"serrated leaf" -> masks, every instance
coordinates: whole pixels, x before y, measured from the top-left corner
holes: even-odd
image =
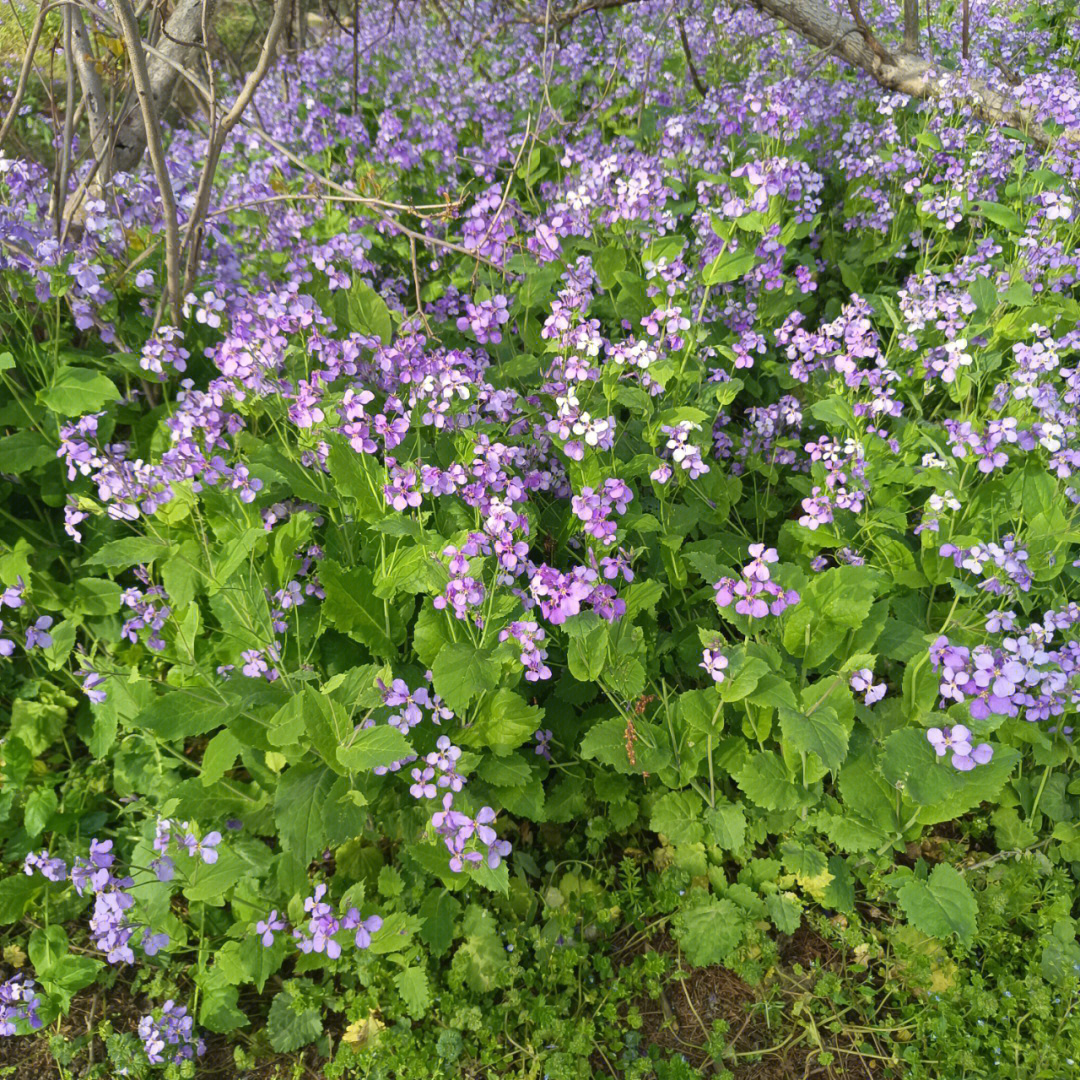
[[[288,990],[283,990],[274,997],[269,1010],[267,1028],[272,1048],[279,1053],[288,1053],[313,1042],[322,1034],[323,1026],[319,1009],[301,1004]]]
[[[338,777],[325,766],[302,762],[287,769],[280,778],[275,798],[274,819],[283,847],[305,865],[324,849],[326,835],[322,815],[322,807]]]
[[[397,653],[397,642],[404,637],[404,629],[397,611],[388,601],[375,596],[373,575],[366,567],[356,566],[346,571],[332,560],[324,559],[319,565],[319,577],[327,596],[322,605],[325,615],[337,629],[348,634],[368,647],[374,655],[389,659]]]
[[[422,1018],[425,1014],[431,1002],[431,997],[427,974],[423,968],[417,967],[411,967],[405,969],[394,976],[394,984],[405,1003],[410,1016],[415,1020]]]
[[[635,761],[631,763],[627,749],[627,722],[618,716],[595,724],[589,728],[582,741],[580,750],[582,757],[595,760],[616,769],[619,773],[640,775],[643,770],[654,774],[670,762],[671,754],[668,739],[658,728],[643,721],[634,722],[638,737],[633,744]],[[553,811],[549,801],[549,814]]]
[[[691,964],[698,967],[725,963],[742,941],[744,933],[744,920],[741,910],[728,899],[710,899],[701,905],[677,912],[674,922],[675,936],[683,952]]]
[[[784,707],[779,710],[779,720],[784,739],[795,749],[802,753],[815,753],[828,769],[836,771],[846,758],[849,734],[847,727],[838,720],[835,710],[828,706],[820,706],[809,714]]]
[[[801,800],[798,787],[790,777],[783,762],[776,754],[769,751],[758,751],[734,775],[737,785],[751,801],[763,809],[771,811],[793,809]]]
[[[977,902],[962,875],[952,866],[942,863],[935,867],[926,881],[912,880],[901,887],[898,893],[899,903],[913,925],[925,933],[943,940],[955,932],[962,943],[967,944],[973,939],[977,929]]]
[[[431,667],[434,688],[452,710],[461,715],[466,713],[472,701],[482,693],[492,689],[497,685],[501,665],[486,652],[463,641],[443,648],[439,653]]]
[[[486,697],[476,717],[468,727],[458,732],[456,740],[462,746],[491,749],[496,755],[503,756],[527,742],[542,725],[545,709],[529,704],[515,691],[504,688]]]
[[[374,727],[362,729],[356,733],[349,745],[338,747],[337,754],[338,762],[348,770],[356,772],[366,771],[379,766],[387,766],[412,754],[414,748],[399,730],[386,724],[381,724]]]
[[[446,953],[452,943],[454,922],[462,909],[460,902],[444,889],[429,891],[419,909],[419,915],[422,920],[418,935],[437,959]]]
[[[743,846],[747,824],[744,812],[739,806],[729,804],[707,809],[704,814],[704,823],[713,842],[725,850],[736,851]]]
[[[650,827],[653,831],[663,835],[673,844],[688,844],[700,842],[704,835],[704,825],[702,819],[703,803],[700,797],[693,792],[681,791],[673,791],[664,795],[654,804],[650,820]]]

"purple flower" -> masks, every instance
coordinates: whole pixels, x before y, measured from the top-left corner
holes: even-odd
[[[703,661],[698,666],[703,668],[717,684],[722,683],[725,678],[724,671],[728,666],[728,658],[717,649],[704,648],[703,653]]]
[[[53,619],[49,616],[40,616],[31,626],[26,628],[26,650],[37,647],[44,648],[51,648],[54,639],[47,632],[53,624]]]
[[[285,921],[279,917],[277,909],[272,909],[265,920],[261,920],[256,923],[256,932],[259,936],[263,946],[268,947],[273,946],[275,933],[285,929],[286,925]]]
[[[867,667],[854,672],[850,679],[850,687],[858,693],[864,693],[864,703],[869,706],[884,697],[888,686],[884,683],[873,685],[873,671]]]

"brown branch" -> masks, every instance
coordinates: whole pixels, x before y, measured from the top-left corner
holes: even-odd
[[[275,10],[264,40],[257,64],[248,76],[238,96],[211,136],[198,187],[195,204],[189,219],[190,228],[185,241],[187,252],[183,284],[185,295],[193,284],[205,228],[205,220],[209,205],[214,177],[219,160],[229,134],[239,121],[270,67],[278,42],[291,10],[290,0],[276,0]]]
[[[693,83],[698,92],[703,99],[707,96],[707,89],[698,72],[693,58],[686,31],[684,17],[680,14],[677,18],[680,38],[690,76]]]
[[[753,7],[785,23],[806,40],[823,48],[830,48],[842,59],[869,74],[883,88],[927,100],[957,97],[957,87],[949,85],[932,65],[917,57],[902,55],[884,63],[870,47],[856,24],[841,17],[822,0],[747,0]],[[1061,141],[1080,148],[1080,129],[1068,129],[1059,136],[1053,136],[1042,127],[1033,109],[1021,106],[982,80],[974,79],[966,81],[965,103],[977,118],[987,123],[1021,130],[1037,145],[1045,149]]]
[[[962,13],[962,32],[961,55],[965,61],[970,59],[970,0],[963,0]]]
[[[867,45],[881,62],[890,64],[895,63],[891,55],[876,38],[861,12],[859,0],[848,0],[848,6],[855,24]]]
[[[906,53],[917,55],[919,51],[919,0],[904,0],[903,15],[904,13],[903,48]]]
[[[130,64],[132,78],[138,99],[150,160],[160,195],[165,233],[166,293],[174,324],[179,324],[180,308],[179,253],[179,233],[176,203],[162,145],[161,128],[148,71],[146,55],[142,47],[140,31],[133,11],[128,0],[113,0],[113,7],[121,27]]]
[[[33,66],[34,58],[47,16],[54,6],[42,4],[32,28],[30,37],[23,57],[23,61],[11,106],[0,128],[0,147],[2,147],[14,123],[23,99]]]

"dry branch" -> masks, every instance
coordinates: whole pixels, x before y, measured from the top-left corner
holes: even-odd
[[[916,56],[901,55],[884,62],[868,44],[861,29],[855,22],[842,18],[824,0],[748,0],[753,7],[785,23],[802,37],[870,74],[883,88],[928,100],[957,97],[957,86],[949,83],[934,66]],[[965,82],[963,97],[975,116],[988,123],[1007,126],[1025,132],[1039,147],[1048,148],[1058,140],[1041,126],[1033,110],[1022,107],[981,80],[971,79]],[[1080,130],[1068,129],[1059,138],[1067,142],[1080,145]]]

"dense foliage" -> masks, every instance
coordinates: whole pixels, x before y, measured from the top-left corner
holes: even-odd
[[[607,936],[639,934],[658,915],[687,968],[723,965],[768,988],[782,941],[808,923],[837,934],[856,978],[822,975],[805,1016],[875,1016],[874,978],[899,979],[887,1055],[912,1075],[1064,1076],[1078,1054],[1080,784],[1071,727],[1080,695],[1080,442],[1079,159],[968,119],[960,77],[954,103],[910,103],[831,63],[749,9],[646,5],[551,31],[477,4],[475,28],[366,7],[358,95],[347,35],[279,67],[255,98],[260,125],[237,129],[223,162],[201,280],[178,327],[160,324],[156,188],[148,172],[123,177],[62,246],[53,241],[42,164],[0,159],[0,472],[0,714],[2,745],[0,922],[7,928],[0,1034],[24,1033],[62,1018],[80,992],[124,978],[149,1005],[138,1024],[109,1036],[110,1061],[134,1076],[199,1059],[207,1036],[256,1027],[279,1053],[319,1042],[331,1014],[352,1025],[331,1070],[419,1076],[473,1067],[504,1073],[691,1075],[634,1032],[634,1002],[673,962],[658,951],[616,970]],[[1050,121],[1073,126],[1080,112],[1070,8],[974,3],[973,50],[1018,57]],[[171,133],[170,168],[181,207],[196,185],[203,137],[195,126]],[[483,1020],[494,1008],[530,1049],[518,1060]],[[954,57],[960,31],[935,23],[934,49]],[[44,119],[29,108],[21,130],[28,145],[44,139]],[[703,100],[689,77],[684,40],[709,85]],[[736,1067],[720,1024],[708,1053]]]

